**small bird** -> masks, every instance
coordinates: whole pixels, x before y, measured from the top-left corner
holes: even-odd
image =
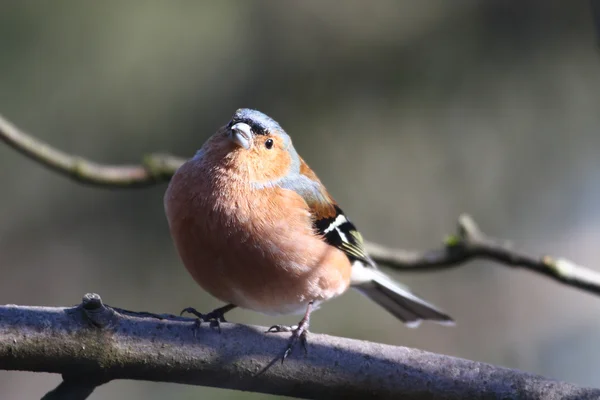
[[[293,332],[281,360],[283,362],[299,339],[305,350],[310,314],[323,302],[341,295],[350,287],[358,290],[409,326],[415,327],[424,319],[452,325],[453,320],[443,312],[421,299],[380,271],[367,253],[360,233],[327,191],[317,176],[295,150],[290,137],[276,121],[261,112],[250,109],[238,109],[230,121],[207,140],[194,157],[181,166],[173,176],[164,197],[165,210],[174,244],[183,263],[196,282],[213,296],[228,304],[207,314],[201,314],[191,307],[184,310],[216,326],[225,321],[224,314],[236,307],[252,310],[269,315],[304,314],[297,326],[273,325],[268,332]]]

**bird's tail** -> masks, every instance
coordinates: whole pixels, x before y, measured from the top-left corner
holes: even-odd
[[[402,321],[409,327],[416,327],[424,320],[429,320],[448,325],[454,325],[453,319],[442,311],[411,293],[408,288],[394,281],[382,272],[374,268],[370,268],[362,267],[361,276],[361,282],[353,285],[354,288],[381,306]],[[366,277],[370,279],[363,279]]]

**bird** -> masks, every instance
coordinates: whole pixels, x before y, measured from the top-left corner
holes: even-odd
[[[318,177],[294,148],[291,138],[278,122],[260,111],[247,108],[236,109],[230,120],[207,139],[193,157],[180,166],[171,178],[164,196],[164,207],[172,240],[182,263],[199,286],[226,305],[204,315],[190,306],[183,310],[216,327],[226,320],[224,314],[237,307],[268,315],[303,314],[298,324],[293,326],[273,325],[266,332],[292,332],[282,358],[282,363],[299,340],[306,349],[311,313],[324,302],[340,296],[351,287],[378,304],[409,327],[416,327],[424,319],[452,326],[454,320],[443,311],[422,299],[381,271],[367,251],[361,234],[329,193]]]

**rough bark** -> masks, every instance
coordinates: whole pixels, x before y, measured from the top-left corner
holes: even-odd
[[[198,326],[193,319],[173,316],[131,312],[103,305],[99,295],[87,294],[79,306],[66,308],[48,307],[30,307],[9,305],[0,307],[0,369],[61,373],[65,381],[47,395],[46,399],[85,399],[97,386],[115,379],[130,379],[169,382],[217,387],[314,399],[321,398],[472,399],[600,399],[600,389],[582,388],[523,372],[419,350],[319,334],[310,334],[307,357],[299,347],[283,365],[279,360],[288,338],[288,334],[266,334],[262,327],[223,323],[221,333],[205,324]]]

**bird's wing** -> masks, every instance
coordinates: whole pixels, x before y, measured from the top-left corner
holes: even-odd
[[[346,217],[341,209],[334,203],[335,214],[329,217],[314,218],[314,226],[318,233],[322,235],[325,241],[329,244],[341,250],[353,261],[357,260],[362,262],[367,266],[375,267],[375,263],[366,252],[362,236],[353,223]]]
[[[375,267],[375,263],[366,252],[362,236],[353,223],[346,217],[341,209],[328,193],[316,175],[306,164],[304,160],[300,159],[300,176],[295,179],[291,179],[281,186],[295,191],[306,201],[313,218],[313,223],[316,233],[321,236],[328,244],[342,250],[351,261],[359,260],[367,266]]]

